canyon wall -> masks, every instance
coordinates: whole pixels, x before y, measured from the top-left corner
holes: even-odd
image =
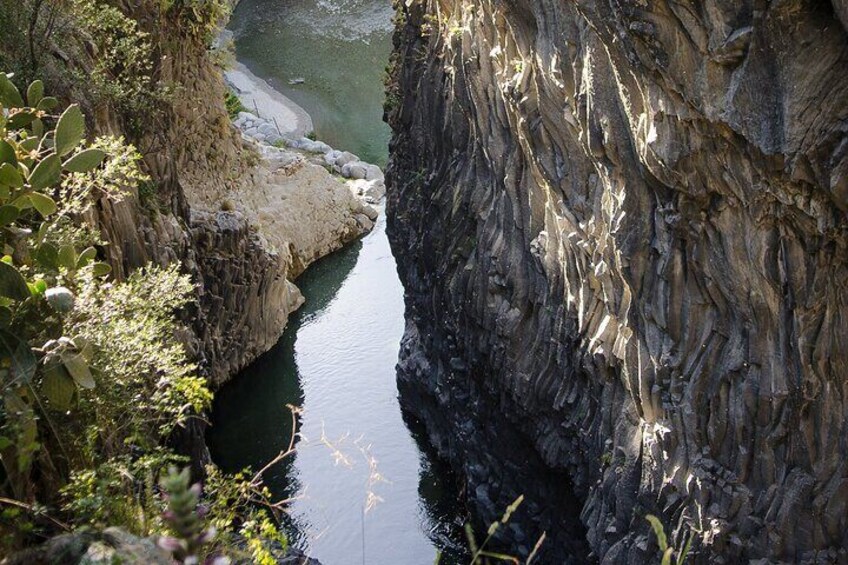
[[[122,5],[122,12],[132,18],[152,46],[153,57],[151,75],[169,90],[149,113],[128,115],[92,93],[88,83],[75,80],[63,84],[54,77],[88,75],[98,71],[92,38],[83,35],[53,47],[51,68],[44,70],[47,82],[58,82],[59,96],[82,104],[96,134],[124,136],[139,149],[150,181],[118,202],[102,200],[87,220],[99,229],[106,244],[100,249],[118,279],[149,264],[165,266],[178,260],[197,285],[197,305],[183,314],[187,330],[181,338],[204,374],[216,388],[276,344],[290,315],[304,300],[293,281],[309,264],[371,230],[376,212],[355,196],[351,189],[309,155],[260,145],[243,137],[233,125],[224,106],[225,85],[222,74],[233,54],[209,48],[207,36],[192,34],[191,22],[181,22],[163,14],[159,3],[146,1]]]
[[[647,562],[657,555],[645,514],[657,514],[677,547],[691,534],[695,561],[716,563],[763,558],[797,562],[848,561],[848,308],[848,119],[848,5],[844,1],[628,0],[410,0],[400,3],[385,114],[394,131],[388,179],[389,233],[407,295],[407,327],[398,370],[403,405],[425,422],[436,447],[465,476],[467,501],[482,524],[495,519],[520,492],[528,497],[502,542],[525,555],[545,530],[544,563],[593,558],[610,563]]]

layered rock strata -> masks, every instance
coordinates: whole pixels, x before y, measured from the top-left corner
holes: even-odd
[[[647,562],[657,550],[644,515],[657,514],[677,547],[691,534],[696,561],[728,563],[751,559],[809,562],[848,561],[848,391],[846,387],[848,195],[848,48],[843,3],[784,0],[768,2],[596,0],[410,1],[400,3],[386,114],[395,134],[387,173],[389,234],[407,293],[407,331],[401,355],[399,380],[404,404],[427,423],[437,446],[465,476],[470,504],[482,522],[493,520],[517,493],[526,493],[530,509],[505,542],[521,551],[547,529],[546,562],[593,557],[609,563]],[[580,504],[550,494],[565,484]]]

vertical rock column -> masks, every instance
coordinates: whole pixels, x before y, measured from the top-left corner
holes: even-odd
[[[768,557],[791,561],[848,559],[848,460],[846,398],[848,157],[848,37],[839,19],[841,4],[795,0],[772,2],[578,0],[428,1],[400,5],[386,112],[394,131],[389,179],[389,233],[407,293],[408,318],[399,376],[404,404],[426,422],[434,442],[466,477],[470,503],[486,522],[511,494],[528,494],[530,516],[512,532],[512,544],[522,550],[540,529],[554,533],[547,558],[579,556],[581,536],[595,556],[609,562],[645,561],[656,551],[644,514],[660,515],[674,544],[693,534],[698,560],[719,562]],[[585,530],[568,525],[578,513]],[[571,503],[563,488],[583,504]]]

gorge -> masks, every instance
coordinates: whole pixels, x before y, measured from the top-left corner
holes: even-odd
[[[248,466],[260,469],[288,444],[292,431],[287,405],[297,406],[300,413],[296,455],[266,475],[266,482],[278,498],[293,498],[288,510],[290,542],[325,565],[349,563],[429,563],[443,550],[443,564],[466,562],[461,529],[465,516],[449,469],[411,437],[398,405],[395,370],[403,327],[403,292],[385,233],[385,217],[382,211],[373,231],[358,242],[315,263],[294,281],[305,297],[304,305],[292,316],[278,345],[218,391],[207,437],[214,462],[234,473]],[[391,46],[392,12],[389,3],[371,0],[332,4],[304,1],[287,3],[241,0],[229,23],[238,60],[293,100],[300,100],[311,116],[317,138],[373,162],[386,164],[389,132],[382,120],[382,77]],[[304,82],[289,86],[294,77]]]
[[[299,565],[465,563],[848,563],[847,254],[848,231],[848,3],[844,0],[398,0],[70,0],[0,0],[0,509],[0,563],[295,563]]]

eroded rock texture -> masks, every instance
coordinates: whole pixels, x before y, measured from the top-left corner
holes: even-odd
[[[220,54],[211,53],[204,36],[193,35],[178,21],[169,22],[161,12],[164,6],[153,0],[118,4],[147,34],[157,56],[151,63],[157,80],[172,87],[175,94],[159,99],[147,115],[125,115],[101,97],[84,81],[62,82],[55,78],[96,73],[97,60],[85,42],[91,38],[79,37],[55,50],[51,66],[43,71],[62,98],[81,102],[95,134],[124,136],[139,149],[150,182],[128,193],[120,202],[101,200],[86,220],[98,228],[106,244],[100,249],[118,281],[136,269],[152,264],[163,266],[179,261],[197,287],[197,307],[182,313],[188,329],[180,339],[214,388],[226,381],[278,342],[289,316],[304,300],[292,282],[309,264],[371,230],[377,213],[328,171],[297,152],[256,145],[234,128],[223,104],[226,89],[219,64]]]
[[[676,545],[691,530],[698,561],[727,562],[756,558],[827,562],[848,560],[848,437],[846,211],[848,207],[848,42],[843,1],[633,0],[413,0],[401,3],[387,115],[395,133],[389,175],[390,235],[407,292],[408,326],[398,375],[405,405],[426,421],[437,446],[466,475],[469,501],[484,522],[492,519],[520,491],[528,495],[530,514],[511,534],[513,545],[525,552],[542,530],[548,530],[545,563],[592,555],[609,563],[653,560],[656,548],[643,515],[658,514]],[[579,504],[554,494],[568,480]]]

